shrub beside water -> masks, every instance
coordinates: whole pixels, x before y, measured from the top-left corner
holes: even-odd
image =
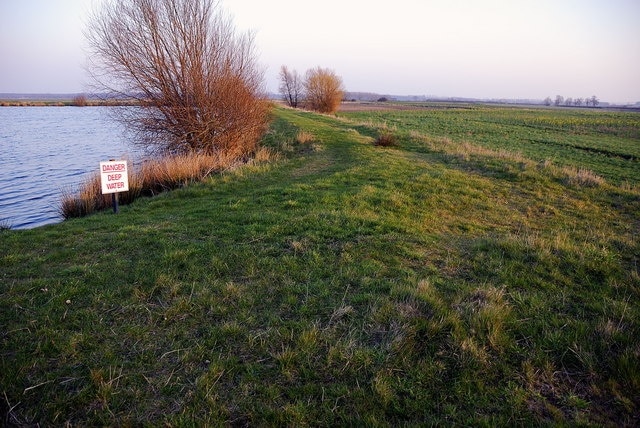
[[[86,96],[82,94],[79,94],[72,99],[72,105],[78,107],[84,107],[88,105],[88,101]]]

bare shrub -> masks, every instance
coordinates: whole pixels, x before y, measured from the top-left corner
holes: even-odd
[[[252,34],[237,35],[230,19],[224,15],[215,0],[107,0],[93,16],[87,31],[92,56],[94,77],[99,88],[117,98],[135,100],[142,108],[118,109],[122,114],[121,118],[135,134],[139,143],[161,152],[175,154],[195,152],[208,154],[226,152],[238,157],[253,152],[259,139],[266,130],[269,106],[263,94],[263,71],[257,67]]]
[[[72,99],[72,105],[78,107],[83,107],[88,105],[87,97],[81,94],[76,96]]]
[[[313,110],[323,113],[332,113],[337,110],[343,98],[344,92],[342,81],[332,70],[317,67],[307,71],[304,84],[306,95],[305,100],[308,107]]]

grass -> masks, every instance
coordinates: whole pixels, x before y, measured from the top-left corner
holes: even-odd
[[[279,160],[236,168],[195,184],[121,207],[120,215],[104,212],[58,225],[0,234],[0,353],[0,404],[5,423],[20,425],[350,425],[637,425],[640,406],[640,273],[638,269],[640,194],[636,186],[620,184],[605,174],[585,175],[588,165],[554,163],[469,141],[459,143],[428,128],[393,126],[382,116],[366,124],[280,108],[264,144],[282,154]],[[376,146],[375,139],[386,128],[397,138],[393,147]]]

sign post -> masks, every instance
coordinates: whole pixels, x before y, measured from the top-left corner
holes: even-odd
[[[118,204],[118,192],[129,191],[127,161],[123,160],[117,161],[112,159],[111,161],[100,162],[100,170],[102,194],[112,194],[113,213],[118,213],[119,209]]]

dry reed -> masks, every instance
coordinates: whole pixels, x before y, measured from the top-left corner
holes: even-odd
[[[162,192],[182,187],[195,182],[201,181],[212,174],[232,168],[240,164],[242,160],[234,156],[222,154],[194,154],[170,156],[145,161],[138,165],[134,165],[129,176],[129,191],[119,193],[119,203],[125,205],[130,203],[140,196],[152,196]],[[80,185],[77,194],[67,191],[63,191],[59,210],[63,218],[81,217],[110,207],[112,203],[111,195],[102,195],[101,190],[100,176],[97,172]],[[268,149],[259,149],[252,160],[256,162],[262,162],[270,160],[274,157]]]
[[[311,142],[315,140],[315,136],[312,133],[305,131],[302,130],[297,133],[296,138],[296,142],[300,144],[305,144]]]

